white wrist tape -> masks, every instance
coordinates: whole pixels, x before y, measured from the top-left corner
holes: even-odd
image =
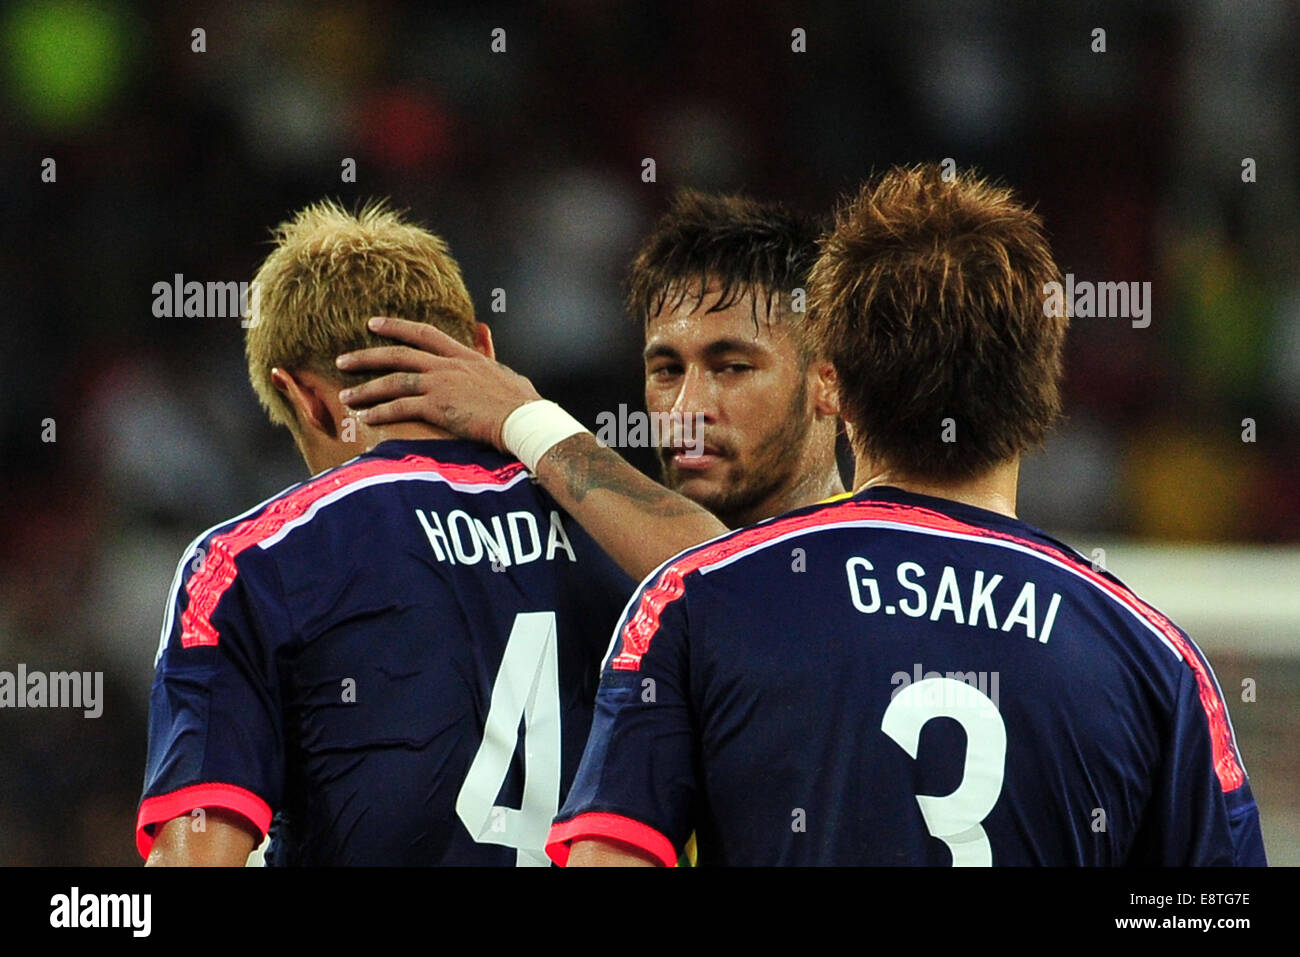
[[[556,403],[546,400],[534,400],[517,408],[507,417],[502,428],[502,440],[507,449],[521,461],[530,472],[535,472],[537,464],[548,451],[560,442],[576,434],[589,431]]]

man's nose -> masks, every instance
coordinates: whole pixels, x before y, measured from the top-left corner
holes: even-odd
[[[680,389],[677,394],[671,411],[684,417],[689,416],[702,415],[706,421],[711,422],[715,419],[717,414],[716,391],[711,378],[700,368],[692,366],[685,371]]]

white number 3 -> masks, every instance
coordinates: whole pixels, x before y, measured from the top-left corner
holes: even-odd
[[[947,844],[952,854],[953,866],[992,866],[992,850],[982,823],[999,798],[1004,778],[1006,745],[1005,725],[994,703],[977,688],[951,678],[939,677],[915,682],[900,690],[886,709],[880,728],[915,760],[922,727],[933,718],[945,716],[960,722],[967,739],[963,776],[957,788],[947,796],[915,795],[930,834]]]

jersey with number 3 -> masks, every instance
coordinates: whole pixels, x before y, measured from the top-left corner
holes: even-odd
[[[671,865],[694,829],[700,865],[1224,865],[1265,863],[1258,816],[1224,703],[1209,664],[1187,635],[1103,569],[1022,521],[958,503],[877,487],[833,503],[802,509],[683,552],[646,580],[617,629],[604,667],[592,733],[576,780],[548,840],[548,854],[563,864],[575,840],[610,839]]]
[[[391,441],[287,491],[198,538],[179,564],[164,625],[151,698],[149,753],[137,831],[138,849],[147,857],[158,824],[183,816],[198,830],[212,807],[237,812],[271,838],[267,863],[291,865],[547,865],[544,838],[576,769],[589,727],[602,653],[634,584],[515,462],[482,446],[451,440]]]

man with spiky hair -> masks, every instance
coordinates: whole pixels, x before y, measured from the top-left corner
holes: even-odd
[[[365,422],[382,423],[422,420],[524,456],[511,440],[537,449],[534,471],[539,480],[631,575],[640,578],[679,550],[721,533],[844,492],[834,453],[838,421],[832,369],[811,347],[805,327],[804,286],[816,253],[817,224],[777,203],[681,191],[641,245],[628,274],[628,310],[643,327],[646,410],[701,429],[694,437],[671,432],[656,451],[668,491],[641,475],[614,452],[564,417],[557,442],[546,441],[546,412],[528,380],[458,344],[435,329],[389,317],[373,319],[371,329],[408,344],[366,350],[341,357],[340,366],[351,372],[387,373],[340,396]]]
[[[444,241],[379,204],[354,214],[328,201],[306,208],[277,230],[275,247],[258,272],[246,352],[253,387],[273,421],[288,427],[313,477],[199,536],[184,554],[173,582],[155,666],[145,786],[137,823],[137,847],[149,864],[241,864],[269,830],[268,863],[280,865],[547,865],[543,838],[573,776],[589,728],[600,657],[632,583],[530,477],[522,463],[422,423],[378,426],[354,421],[337,396],[350,379],[334,366],[337,353],[375,343],[364,324],[374,312],[398,311],[488,358],[494,351]]]
[[[687,550],[652,575],[629,604],[606,659],[591,736],[577,778],[547,842],[553,860],[571,864],[672,864],[694,830],[700,864],[957,865],[1264,865],[1258,814],[1219,688],[1207,660],[1187,635],[1113,576],[1015,516],[1019,457],[1040,443],[1060,413],[1059,381],[1067,318],[1043,307],[1048,284],[1060,278],[1037,217],[1008,190],[965,172],[949,183],[937,165],[891,169],[844,206],[810,277],[812,347],[833,363],[857,464],[852,497],[807,507]],[[807,553],[806,572],[793,572],[791,549]]]
[[[804,285],[817,253],[815,224],[777,204],[682,192],[636,254],[628,278],[628,311],[643,325],[647,409],[703,416],[706,438],[701,456],[671,445],[657,450],[666,486],[704,506],[730,528],[740,527],[843,491],[833,452],[838,422],[828,364],[815,364],[804,324]]]

